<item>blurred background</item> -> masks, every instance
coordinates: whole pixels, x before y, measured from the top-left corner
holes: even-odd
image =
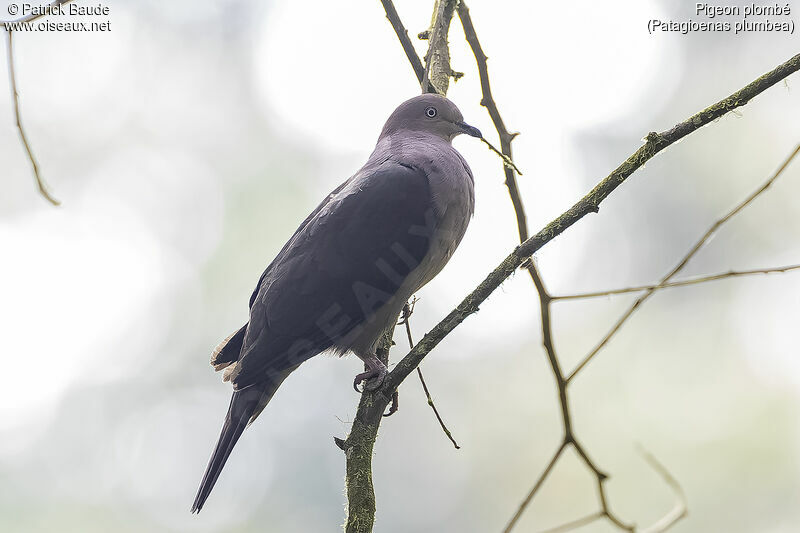
[[[294,2],[108,1],[111,22],[109,33],[16,33],[16,68],[24,120],[42,172],[62,206],[54,209],[38,195],[14,122],[6,69],[0,67],[0,250],[0,365],[0,530],[11,532],[337,532],[344,520],[344,457],[331,438],[346,435],[359,399],[349,384],[361,366],[355,358],[316,357],[289,378],[256,424],[243,436],[201,515],[188,512],[228,406],[230,389],[207,363],[213,346],[247,320],[247,300],[263,269],[317,201],[364,163],[389,112],[419,89],[379,1]],[[791,532],[800,530],[800,274],[730,280],[661,292],[653,297],[571,386],[576,430],[595,461],[613,476],[608,487],[612,507],[622,518],[645,526],[674,505],[671,491],[635,450],[640,443],[666,465],[686,490],[691,515],[673,531]],[[662,131],[738,89],[797,53],[798,37],[780,33],[647,34],[649,19],[695,20],[694,3],[661,1],[547,3],[474,0],[468,5],[488,57],[494,92],[509,129],[521,131],[514,147],[532,231],[556,217],[642,144],[647,131]],[[423,365],[435,401],[463,449],[456,451],[440,430],[415,376],[401,387],[401,411],[382,425],[374,458],[378,532],[501,531],[562,438],[557,397],[540,340],[538,303],[529,277],[518,273],[431,353]],[[547,285],[556,294],[652,283],[669,270],[710,224],[767,179],[800,140],[800,80],[796,75],[657,156],[613,194],[600,209],[540,251],[537,258]],[[476,215],[455,259],[422,291],[412,323],[417,339],[455,305],[516,245],[516,227],[498,159],[473,138],[454,142],[475,171]],[[685,270],[685,276],[800,262],[800,162],[795,162],[775,186],[722,230]],[[557,467],[517,527],[519,532],[534,532],[597,510],[593,477],[569,454]],[[555,340],[564,366],[570,369],[597,342],[636,296],[554,304]],[[450,33],[453,68],[466,74],[449,92],[469,123],[494,132],[481,101],[476,69],[457,19]],[[397,0],[396,6],[412,37],[429,26],[431,0]],[[600,521],[584,531],[614,531]],[[407,347],[399,335],[395,361]]]

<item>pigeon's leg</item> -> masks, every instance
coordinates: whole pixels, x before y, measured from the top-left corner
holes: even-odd
[[[369,391],[373,391],[380,387],[388,373],[386,365],[382,362],[373,354],[368,357],[362,359],[366,368],[365,372],[357,374],[354,379],[353,385],[356,392],[360,392],[357,385],[363,381],[367,381],[364,388]]]

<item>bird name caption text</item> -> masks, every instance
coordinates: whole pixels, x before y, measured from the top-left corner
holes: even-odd
[[[692,15],[698,19],[677,20],[650,19],[647,25],[649,34],[662,33],[676,33],[685,34],[699,32],[733,33],[737,35],[747,33],[777,33],[794,34],[795,22],[791,17],[791,7],[789,3],[782,3],[760,4],[752,3],[744,5],[720,5],[705,3],[695,3]]]
[[[86,18],[87,17],[108,17],[111,13],[110,7],[104,4],[86,5],[80,5],[72,3],[50,4],[10,3],[7,8],[8,15],[19,17],[18,20],[4,23],[5,28],[12,31],[45,32],[56,31],[79,32],[111,31],[111,24],[110,20],[99,21]],[[44,20],[38,20],[43,17],[81,17],[81,20],[55,20],[51,18]]]

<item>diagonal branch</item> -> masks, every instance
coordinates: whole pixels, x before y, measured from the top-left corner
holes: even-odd
[[[395,32],[420,84],[422,85],[426,70],[421,61],[408,35],[407,29],[403,25],[398,13],[396,10],[392,0],[380,0],[383,6],[387,17]]]
[[[664,287],[675,275],[679,273],[716,232],[720,227],[746,207],[767,190],[782,174],[787,167],[800,151],[800,144],[794,150],[784,161],[773,175],[760,187],[712,225],[678,263],[678,264],[663,277],[657,286],[650,288],[632,304],[606,335],[576,367],[567,378],[568,383],[584,368],[611,339],[625,323],[634,312],[659,289]]]

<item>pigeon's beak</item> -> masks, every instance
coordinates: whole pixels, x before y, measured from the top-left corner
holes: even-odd
[[[482,135],[479,129],[469,125],[462,121],[454,123],[459,128],[460,132],[464,133],[473,137],[482,138]]]

